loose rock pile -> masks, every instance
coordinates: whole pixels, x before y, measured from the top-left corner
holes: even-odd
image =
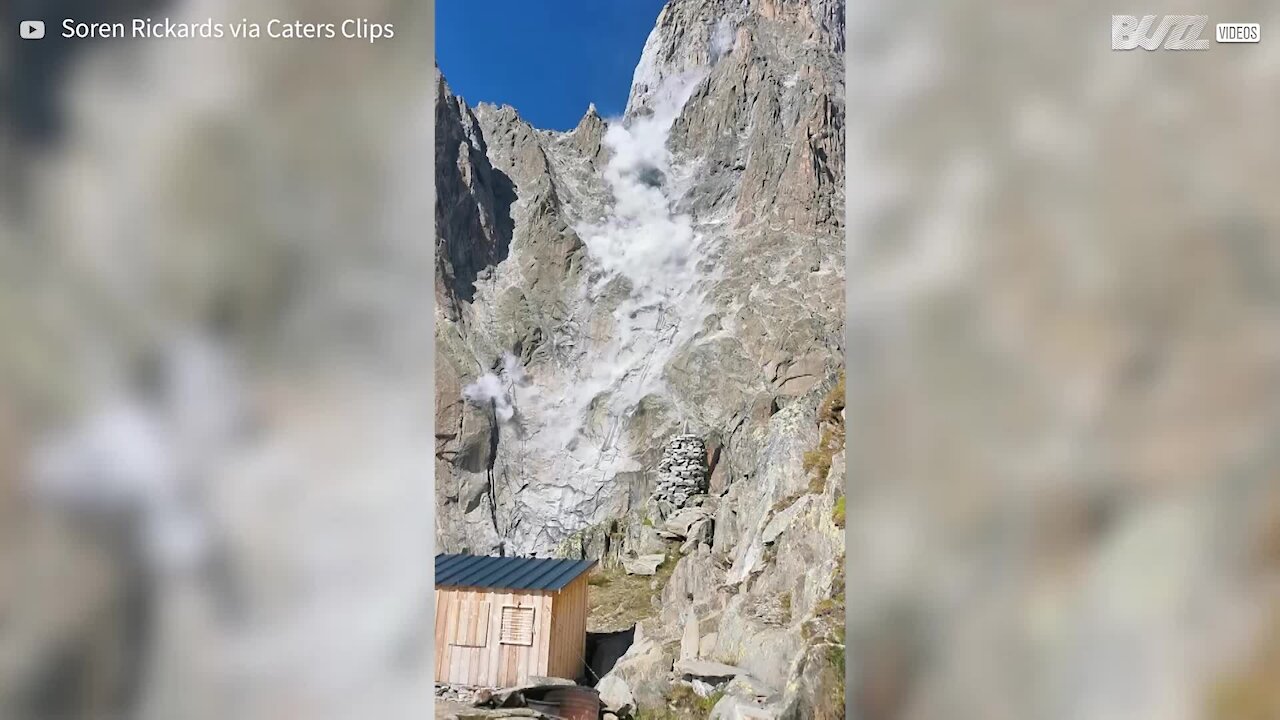
[[[698,436],[691,434],[677,434],[670,439],[657,468],[658,476],[653,499],[677,509],[685,507],[690,497],[707,493],[708,484],[708,468],[705,442]]]
[[[478,694],[485,689],[477,686],[441,683],[435,683],[435,697],[440,700],[451,701],[470,704],[475,701]]]

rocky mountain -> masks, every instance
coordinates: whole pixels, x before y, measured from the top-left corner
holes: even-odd
[[[642,707],[662,705],[683,688],[706,689],[705,672],[738,676],[714,713],[728,718],[740,702],[788,717],[842,716],[843,667],[842,616],[844,209],[844,6],[837,0],[672,0],[661,12],[636,68],[625,115],[605,119],[591,106],[571,132],[540,131],[521,118],[517,108],[467,104],[440,77],[436,109],[436,454],[437,548],[449,552],[597,556],[611,569],[657,555],[636,641],[608,678]],[[691,491],[671,492],[668,444],[692,437],[705,449],[705,480]]]

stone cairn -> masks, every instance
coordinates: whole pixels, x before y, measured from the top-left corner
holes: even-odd
[[[683,508],[692,496],[704,494],[708,491],[708,468],[705,442],[697,435],[685,433],[673,436],[668,442],[657,468],[658,473],[654,499],[675,509]]]

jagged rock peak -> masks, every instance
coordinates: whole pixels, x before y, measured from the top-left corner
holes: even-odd
[[[493,168],[488,156],[488,149],[479,122],[463,100],[453,94],[442,73],[437,73],[437,91],[435,155],[437,181],[436,226],[436,288],[438,305],[449,318],[457,319],[461,303],[470,303],[474,297],[476,280],[484,269],[500,261],[506,256],[512,230],[508,208],[514,198],[509,180]]]
[[[518,122],[527,124],[520,115],[517,109],[510,105],[506,104],[499,105],[492,103],[482,101],[475,105],[475,112],[477,116],[493,122],[502,123]]]
[[[485,156],[487,150],[477,118],[463,98],[454,93],[443,74],[437,71],[437,122],[455,125],[461,130],[461,134],[478,152],[480,156]],[[451,137],[449,127],[442,130],[437,127],[437,144],[444,137]]]
[[[595,133],[598,129],[603,128],[606,124],[598,112],[594,103],[591,103],[572,133],[585,132]]]
[[[603,139],[608,125],[599,114],[594,103],[590,103],[586,113],[581,119],[578,124],[569,134],[573,145],[581,155],[589,159],[594,163],[603,159],[605,152],[603,145]]]

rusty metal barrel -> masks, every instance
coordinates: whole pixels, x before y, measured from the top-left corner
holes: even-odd
[[[529,700],[528,703],[531,708],[563,720],[599,720],[601,707],[598,691],[593,688],[578,686],[564,686],[548,690],[539,701]]]

